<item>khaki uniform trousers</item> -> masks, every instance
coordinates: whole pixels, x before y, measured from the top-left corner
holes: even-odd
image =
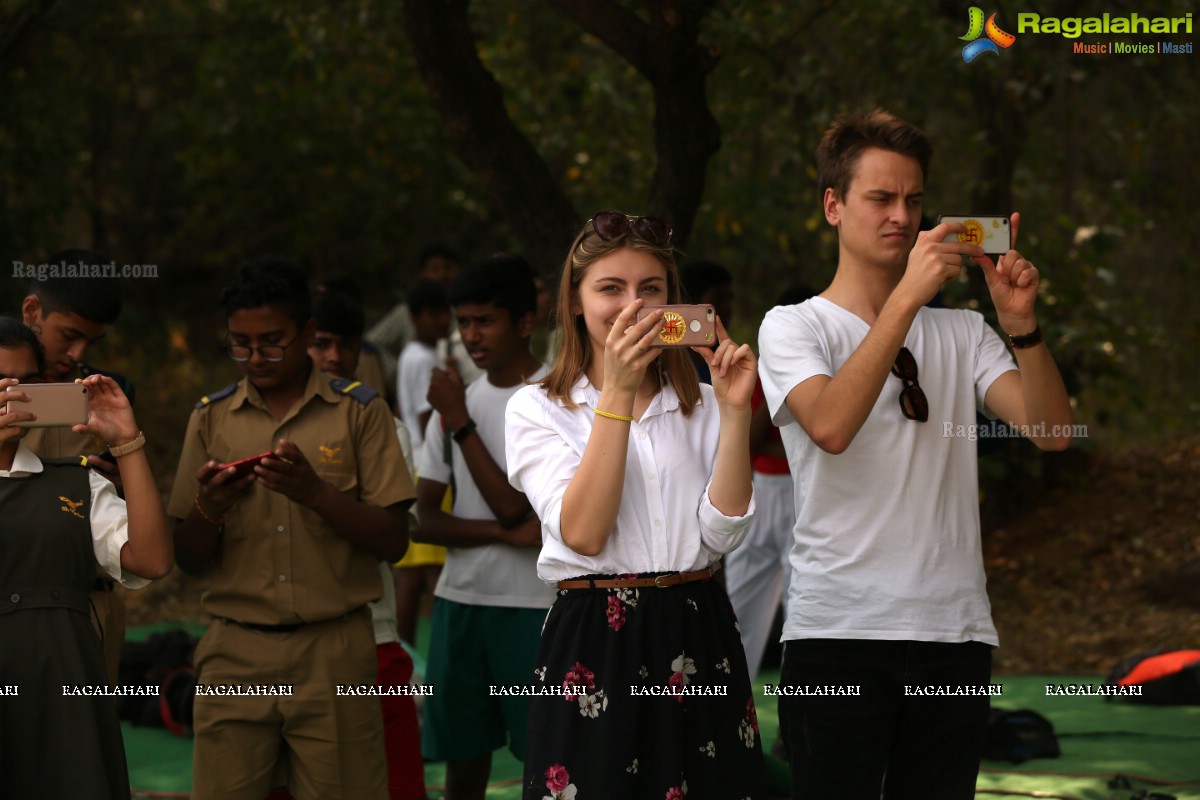
[[[193,800],[262,800],[277,781],[276,764],[286,762],[287,788],[296,800],[387,799],[387,777],[379,697],[338,694],[338,686],[375,686],[375,649],[369,613],[364,609],[341,618],[302,626],[291,632],[258,631],[224,619],[215,619],[196,649],[195,662],[198,678],[194,709]],[[292,696],[280,694],[261,696],[211,693],[229,691],[223,687],[242,687],[281,692],[291,686]]]

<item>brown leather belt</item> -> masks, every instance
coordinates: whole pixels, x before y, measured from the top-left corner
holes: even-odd
[[[565,590],[595,588],[600,589],[623,588],[665,588],[693,582],[710,580],[717,570],[717,566],[711,565],[699,571],[670,573],[654,577],[601,579],[582,579],[561,581],[557,583],[557,589]]]

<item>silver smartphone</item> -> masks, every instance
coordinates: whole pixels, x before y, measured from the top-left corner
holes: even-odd
[[[35,420],[16,423],[18,427],[32,428],[37,427],[67,427],[86,423],[88,419],[88,390],[85,385],[74,383],[35,383],[15,385],[11,390],[24,392],[31,399],[27,402],[15,403],[13,410],[28,411],[37,416]]]
[[[950,234],[946,240],[956,240],[961,243],[972,244],[982,247],[985,254],[997,258],[1012,249],[1011,227],[1009,217],[1004,215],[940,215],[936,223],[953,222],[963,224],[968,230],[963,234]]]

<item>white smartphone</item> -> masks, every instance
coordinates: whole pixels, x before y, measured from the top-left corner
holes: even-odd
[[[983,248],[985,254],[997,258],[1012,249],[1011,229],[1009,217],[1004,215],[940,215],[937,220],[938,225],[944,222],[954,222],[963,224],[967,229],[966,234],[950,234],[946,240],[954,239],[961,243],[977,245]]]

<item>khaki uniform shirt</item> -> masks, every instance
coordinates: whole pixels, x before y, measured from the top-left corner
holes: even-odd
[[[190,515],[199,486],[194,474],[209,458],[224,463],[273,449],[281,437],[293,442],[301,450],[319,476],[356,501],[383,508],[415,498],[414,488],[385,402],[376,395],[368,403],[334,390],[324,374],[312,367],[304,395],[282,420],[276,419],[248,379],[241,380],[231,392],[202,400],[190,418],[167,514],[180,520]],[[277,625],[333,619],[360,608],[382,596],[378,559],[342,537],[314,511],[256,483],[226,514],[226,523],[210,575],[211,582],[201,601],[205,610],[215,616],[255,624]]]
[[[77,433],[66,427],[36,427],[30,429],[23,440],[24,445],[43,459],[54,459],[74,457],[82,455],[99,454],[105,452],[105,445],[95,435],[87,433]]]

